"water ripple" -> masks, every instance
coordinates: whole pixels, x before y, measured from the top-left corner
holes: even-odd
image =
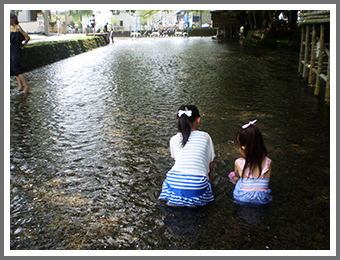
[[[239,126],[253,118],[257,118],[272,157],[277,164],[272,183],[276,204],[260,226],[253,248],[264,249],[260,241],[266,241],[274,249],[294,249],[303,243],[306,249],[317,249],[314,242],[307,243],[308,239],[304,233],[310,227],[304,217],[299,217],[300,211],[316,217],[327,213],[327,204],[312,205],[308,198],[310,192],[299,185],[304,172],[310,172],[310,164],[317,164],[315,172],[327,174],[329,158],[329,116],[326,110],[311,101],[306,93],[301,93],[296,70],[298,57],[296,53],[274,51],[243,46],[233,43],[220,44],[207,38],[124,39],[111,45],[55,63],[28,73],[27,77],[33,90],[29,96],[11,96],[10,108],[11,128],[10,172],[11,192],[11,249],[249,249],[246,244],[238,245],[253,232],[239,214],[239,208],[232,201],[233,186],[227,176],[239,154],[234,138]],[[173,163],[168,146],[170,137],[176,133],[176,109],[184,103],[193,103],[199,107],[202,117],[201,129],[210,133],[215,145],[216,154],[213,187],[216,200],[209,206],[195,210],[167,208],[157,200],[166,173]],[[307,198],[308,204],[286,205],[294,196],[286,197],[285,192]],[[309,183],[317,190],[319,177],[310,175]],[[318,221],[309,221],[317,224],[327,238],[328,227]],[[302,223],[287,231],[279,227],[291,226],[287,222]],[[303,155],[307,159],[302,167],[296,158]],[[316,245],[321,248],[327,248],[327,240]],[[322,200],[321,196],[313,193],[315,203]],[[295,178],[293,191],[289,184],[291,176]],[[15,82],[11,77],[11,92],[15,89]],[[323,158],[318,157],[316,150],[323,151]],[[327,177],[321,185],[327,187]],[[321,194],[327,197],[327,188]]]

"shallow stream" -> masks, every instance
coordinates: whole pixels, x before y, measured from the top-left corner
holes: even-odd
[[[298,52],[275,50],[252,46],[243,46],[234,41],[218,42],[208,37],[164,38],[119,39],[113,44],[63,60],[25,74],[33,91],[29,95],[11,96],[10,105],[10,176],[10,249],[40,250],[45,249],[142,249],[254,250],[299,250],[330,249],[330,109],[314,97],[298,75]],[[168,147],[170,137],[176,133],[176,111],[181,104],[197,104],[202,116],[200,130],[208,132],[212,137],[216,152],[213,187],[215,200],[205,207],[194,209],[170,208],[157,200],[166,174],[173,164]],[[232,199],[233,184],[228,181],[228,173],[233,170],[234,160],[241,156],[235,141],[235,136],[241,125],[256,118],[270,156],[274,163],[270,186],[274,199],[268,206],[255,208],[238,206]],[[15,79],[11,77],[11,95],[17,90]]]

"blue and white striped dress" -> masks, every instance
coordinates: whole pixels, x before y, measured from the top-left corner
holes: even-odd
[[[181,132],[177,134],[170,139],[170,146],[171,156],[175,159],[175,163],[171,169],[167,174],[162,187],[162,191],[159,197],[159,200],[165,200],[168,205],[177,206],[202,206],[214,200],[210,181],[208,176],[209,170],[209,163],[213,161],[215,156],[213,143],[210,135],[205,132],[196,130],[191,133],[187,143],[184,147],[181,147],[182,136]]]
[[[252,173],[250,172],[248,167],[244,172],[245,178],[240,178],[237,182],[234,189],[233,194],[234,199],[239,202],[242,202],[254,204],[266,204],[272,201],[271,190],[268,188],[270,179],[268,178],[264,178],[266,172],[268,171],[271,164],[271,160],[267,156],[265,159],[265,164],[261,172],[261,175],[257,178],[253,177]],[[245,158],[240,158],[236,160],[236,161],[241,170],[245,165]]]

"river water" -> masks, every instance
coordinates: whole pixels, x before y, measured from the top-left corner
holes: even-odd
[[[208,38],[119,39],[113,44],[25,73],[33,92],[27,95],[10,96],[10,249],[15,250],[67,249],[174,250],[188,249],[212,250],[330,250],[330,108],[313,96],[312,90],[302,83],[298,72],[298,52],[267,49],[254,46],[243,46],[233,41],[219,42]],[[181,104],[196,104],[200,110],[202,118],[200,129],[209,133],[213,140],[216,152],[213,187],[215,200],[204,207],[194,209],[170,208],[157,200],[166,174],[173,164],[168,147],[169,138],[176,133],[176,111]],[[256,118],[274,166],[270,186],[274,200],[267,206],[254,208],[236,205],[232,199],[233,184],[228,181],[228,173],[233,170],[234,160],[241,156],[234,138],[241,125]],[[17,90],[15,79],[11,77],[11,95]]]

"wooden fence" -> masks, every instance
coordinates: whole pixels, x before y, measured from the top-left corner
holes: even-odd
[[[303,78],[308,79],[308,84],[314,88],[314,95],[320,95],[320,90],[321,80],[326,81],[325,98],[326,103],[330,101],[330,28],[330,11],[324,10],[320,11],[305,11],[300,14],[300,18],[298,24],[301,28],[301,37],[300,52],[298,72],[301,74]]]

